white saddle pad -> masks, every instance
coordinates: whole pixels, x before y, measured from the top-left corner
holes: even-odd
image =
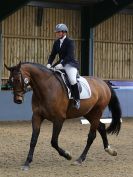
[[[86,79],[80,76],[77,80],[80,82],[82,88],[82,92],[80,94],[80,99],[87,99],[91,97],[91,90],[89,84]]]
[[[78,76],[80,77],[76,79],[80,82],[82,89],[82,90],[80,94],[80,99],[87,99],[91,97],[91,90],[89,84],[86,79],[81,76]],[[71,93],[69,88],[68,88],[64,78],[64,73],[62,73],[62,71],[54,69],[55,68],[51,68],[51,70],[53,70],[59,73],[60,73],[61,76],[67,88],[68,94],[69,99],[74,99],[71,97]]]
[[[80,82],[82,89],[81,93],[80,94],[80,99],[87,99],[91,97],[91,90],[89,84],[86,79],[80,76],[77,80]],[[70,90],[68,91],[69,95],[69,99],[72,99],[71,95]]]

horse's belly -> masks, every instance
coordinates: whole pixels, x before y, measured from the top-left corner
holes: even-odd
[[[89,102],[87,98],[86,100],[82,101],[81,100],[81,105],[79,110],[78,111],[75,107],[74,109],[72,104],[73,103],[71,103],[69,108],[66,114],[66,117],[67,119],[76,118],[86,115],[92,108],[94,104],[89,104]]]

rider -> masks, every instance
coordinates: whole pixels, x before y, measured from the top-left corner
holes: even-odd
[[[74,41],[71,39],[67,37],[68,29],[68,27],[64,24],[57,24],[55,30],[56,35],[58,39],[54,42],[52,50],[48,60],[47,68],[51,68],[51,67],[57,53],[59,56],[59,60],[56,64],[55,68],[58,69],[64,69],[66,72],[70,81],[71,85],[72,92],[75,103],[74,106],[77,109],[81,108],[80,107],[80,98],[78,86],[76,77],[78,71],[79,65],[77,60],[75,60],[74,53],[75,46],[74,45]]]

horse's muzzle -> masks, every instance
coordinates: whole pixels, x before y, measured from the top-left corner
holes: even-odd
[[[17,94],[14,98],[14,102],[17,104],[21,104],[23,101],[23,96],[17,96]]]

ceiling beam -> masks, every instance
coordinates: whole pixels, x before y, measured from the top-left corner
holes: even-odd
[[[93,11],[91,19],[92,18],[93,20],[91,22],[91,27],[94,27],[101,23],[103,21],[104,21],[113,15],[125,8],[130,4],[133,3],[133,0],[105,0],[103,1],[102,1],[93,5],[92,7]]]
[[[18,9],[22,7],[22,6],[26,4],[31,0],[12,0],[14,1],[8,0],[1,0],[0,3],[0,22],[8,16],[14,12]]]

